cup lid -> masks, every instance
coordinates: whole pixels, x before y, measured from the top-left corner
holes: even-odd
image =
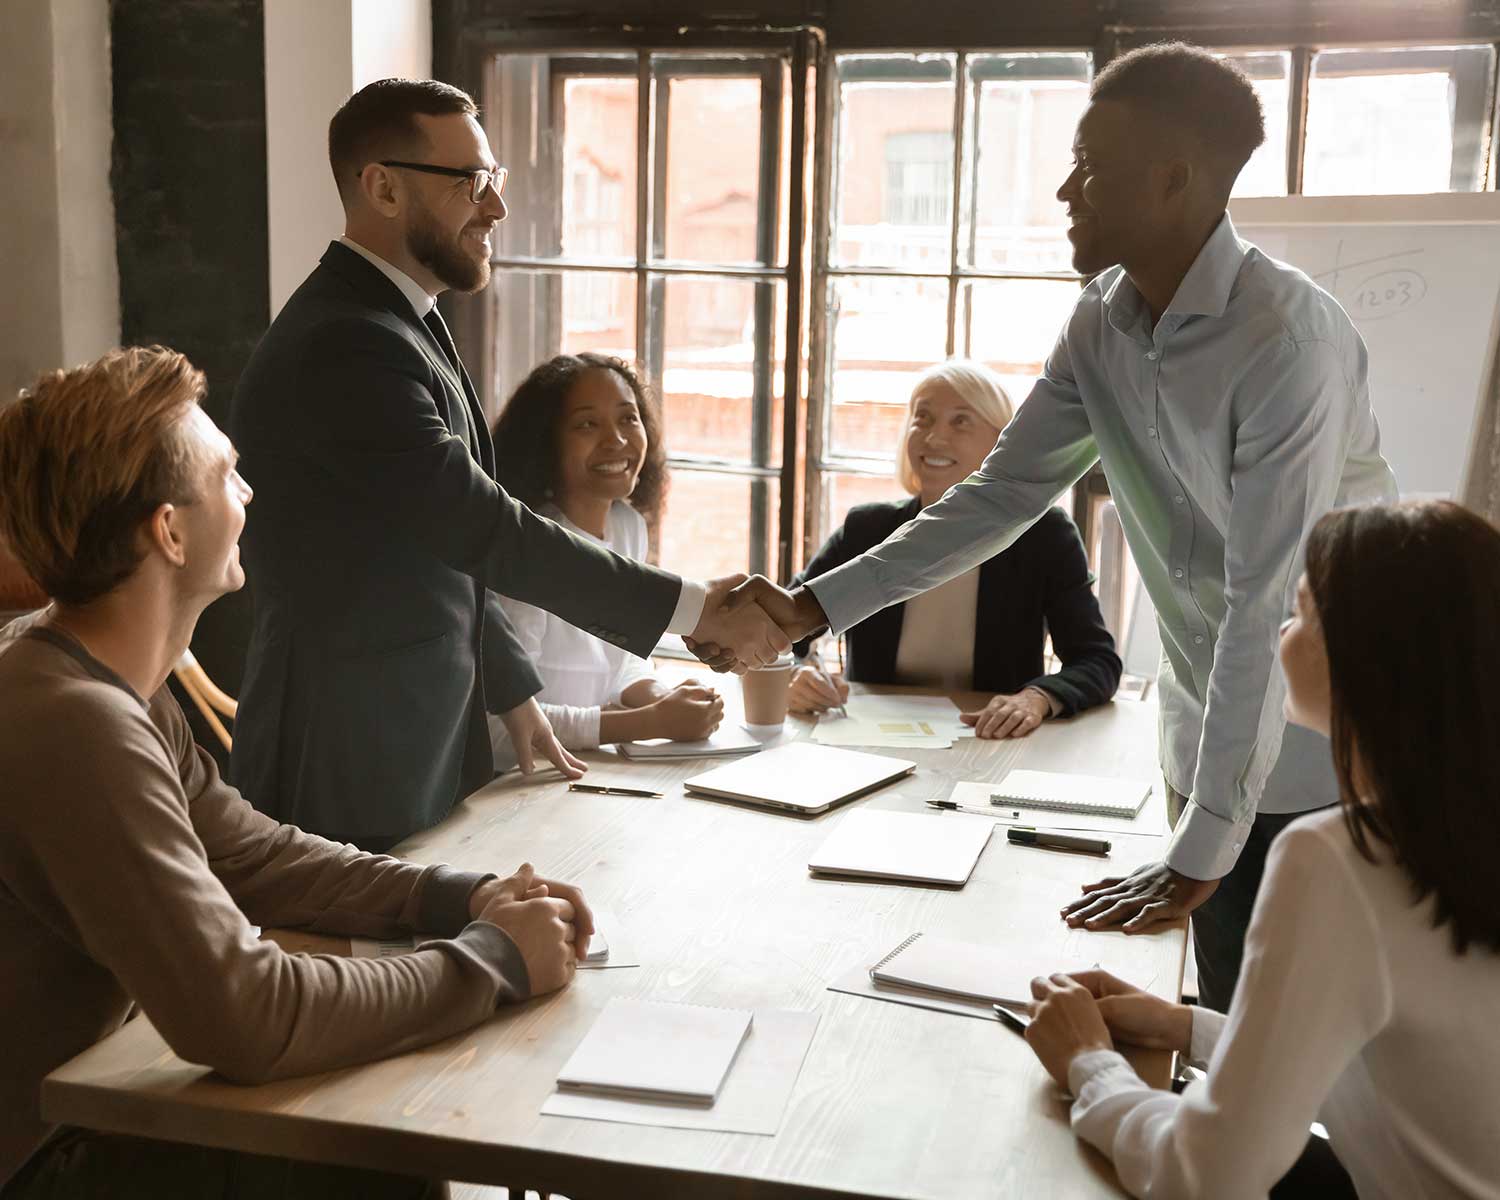
[[[753,670],[777,670],[784,669],[791,666],[795,663],[795,658],[791,652],[787,652],[779,656],[775,662],[764,667],[750,668]]]

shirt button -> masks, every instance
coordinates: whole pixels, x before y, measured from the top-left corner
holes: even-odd
[[[1203,635],[1196,635],[1193,640],[1195,644],[1202,644],[1204,640]]]
[[[1146,359],[1153,361],[1157,360],[1159,357],[1159,352],[1155,350],[1146,353]]]
[[[1156,427],[1147,427],[1146,431],[1149,437],[1154,438],[1157,436],[1157,432]]]
[[[1184,573],[1183,569],[1176,569],[1174,572],[1175,577],[1179,579],[1183,577]]]
[[[1185,499],[1183,495],[1175,495],[1174,498],[1174,503],[1180,505],[1184,503]]]

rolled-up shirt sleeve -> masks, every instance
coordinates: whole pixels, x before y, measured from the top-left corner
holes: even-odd
[[[875,612],[926,591],[981,564],[1013,543],[1098,459],[1098,452],[1072,370],[1065,329],[1032,391],[977,472],[959,484],[876,547],[807,583],[829,620],[830,631],[838,635]]]
[[[1165,862],[1191,879],[1219,879],[1234,866],[1283,743],[1285,683],[1276,658],[1279,627],[1290,610],[1310,528],[1333,504],[1338,493],[1354,401],[1354,386],[1345,373],[1339,351],[1328,342],[1284,337],[1239,386],[1224,571],[1225,614],[1219,628],[1207,687],[1202,732],[1190,801],[1178,823]]]

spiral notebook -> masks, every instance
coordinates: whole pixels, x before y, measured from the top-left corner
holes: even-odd
[[[996,804],[1011,803],[1030,809],[1132,819],[1140,812],[1151,792],[1151,783],[1143,781],[1018,769],[1010,772],[990,793],[991,802]]]
[[[919,932],[911,935],[868,969],[871,983],[940,994],[983,1003],[1025,1004],[1029,1002],[1029,981],[1036,972],[1015,961],[1015,956],[997,948],[930,936]]]

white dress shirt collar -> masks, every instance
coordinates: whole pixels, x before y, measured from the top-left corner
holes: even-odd
[[[408,275],[372,251],[346,236],[340,236],[337,241],[360,255],[381,271],[401,292],[411,305],[419,319],[424,318],[436,305],[437,297],[429,293]]]
[[[1163,315],[1174,314],[1182,318],[1195,315],[1222,317],[1247,253],[1247,246],[1238,236],[1227,211],[1183,278]],[[1142,298],[1126,272],[1122,271],[1105,291],[1103,297],[1111,325],[1118,331],[1130,336],[1139,332],[1147,342],[1153,339]]]

